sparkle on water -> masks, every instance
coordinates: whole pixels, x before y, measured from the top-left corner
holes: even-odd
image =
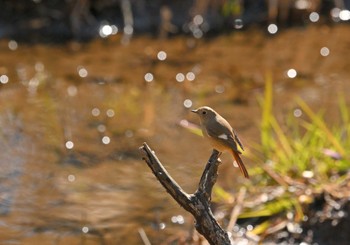
[[[193,104],[191,100],[190,99],[186,99],[183,104],[184,104],[185,107],[188,108],[192,107],[192,103]]]
[[[71,141],[67,141],[65,144],[66,148],[69,149],[73,149],[74,145],[75,144]]]
[[[302,115],[302,110],[300,109],[295,109],[293,113],[294,117],[301,117]]]
[[[74,182],[76,179],[75,175],[71,174],[70,175],[69,174],[67,178],[69,182]]]
[[[105,135],[102,139],[102,143],[105,144],[109,144],[111,140],[110,141],[110,137],[106,136]]]
[[[112,34],[112,27],[109,25],[105,25],[100,28],[100,32],[99,32],[101,37],[106,37]]]
[[[113,109],[108,109],[106,112],[107,117],[111,118],[114,117],[115,113]]]
[[[102,25],[99,30],[99,35],[103,38],[105,38],[111,35],[114,35],[118,33],[118,29],[117,26],[113,25],[105,24],[106,25]]]
[[[177,82],[183,82],[185,79],[185,75],[182,73],[177,73],[176,77],[175,77]]]
[[[203,24],[204,20],[202,16],[200,15],[196,15],[193,19],[193,23],[198,26],[202,24]]]
[[[243,27],[243,20],[241,19],[236,19],[234,22],[234,28],[237,29],[242,29]]]
[[[225,89],[226,88],[222,85],[216,85],[215,88],[215,92],[217,93],[221,93],[219,94],[224,93]]]
[[[87,226],[83,226],[85,227],[82,227],[82,232],[84,233],[88,233],[89,232],[89,228]]]
[[[330,13],[331,17],[332,17],[333,21],[337,22],[342,21],[349,21],[350,19],[350,11],[347,9],[333,8]]]
[[[160,222],[162,223],[159,223],[159,228],[160,230],[164,230],[166,228],[166,224],[164,222]]]
[[[186,74],[186,78],[188,81],[192,81],[195,80],[195,76],[196,77],[194,73],[193,72],[189,72]]]
[[[0,83],[5,84],[9,82],[9,79],[7,75],[1,75],[0,78]]]
[[[187,120],[183,119],[180,121],[180,125],[184,127],[186,127],[190,124],[189,123]]]
[[[310,12],[309,18],[311,22],[315,22],[319,21],[320,16],[319,15],[317,12],[312,12],[311,14]]]
[[[322,47],[320,51],[320,54],[325,57],[329,55],[330,54],[330,50],[326,47]]]
[[[99,124],[97,127],[97,131],[101,133],[104,133],[106,130],[106,126],[102,124]]]
[[[45,68],[44,64],[40,62],[36,62],[34,67],[37,72],[43,72]]]
[[[162,61],[166,60],[167,56],[167,53],[164,51],[159,51],[157,55],[158,60]]]
[[[72,97],[76,96],[78,91],[77,87],[74,85],[70,85],[69,87],[68,85],[67,91],[68,95]]]
[[[16,50],[17,50],[18,46],[18,43],[14,40],[10,40],[8,43],[8,45],[9,49],[13,51]]]
[[[287,72],[287,76],[290,78],[295,78],[297,75],[297,71],[294,69],[289,69]]]
[[[177,216],[172,216],[171,218],[171,222],[175,224],[184,224],[185,222],[184,217],[181,215],[175,215]]]
[[[134,30],[132,26],[130,25],[126,25],[123,30],[125,31],[123,32],[127,35],[132,35]]]
[[[88,73],[88,71],[82,66],[78,66],[77,71],[80,77],[84,78],[87,77]]]
[[[100,115],[100,110],[97,108],[93,108],[91,112],[92,115],[96,117]]]
[[[146,73],[144,77],[144,80],[147,82],[152,82],[154,79],[154,77],[152,73]]]
[[[330,13],[333,20],[333,21],[338,22],[340,20],[339,16],[341,9],[337,8],[333,8]]]
[[[350,11],[346,9],[342,10],[341,10],[339,14],[339,16],[340,20],[345,21],[346,21],[350,20]]]
[[[297,9],[304,10],[310,8],[311,3],[310,2],[309,0],[296,0],[295,2],[295,6]]]
[[[134,134],[132,130],[127,130],[125,131],[125,135],[128,139],[129,138],[133,137]]]
[[[270,24],[267,29],[270,34],[276,34],[278,32],[278,28],[276,24]]]

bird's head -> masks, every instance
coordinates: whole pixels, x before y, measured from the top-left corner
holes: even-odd
[[[192,110],[192,112],[197,114],[200,118],[201,121],[205,121],[215,117],[217,113],[211,108],[207,106],[202,106],[204,107],[199,107],[198,109],[194,110]]]

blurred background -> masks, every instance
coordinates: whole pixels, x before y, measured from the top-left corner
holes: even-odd
[[[228,120],[237,132],[245,147],[243,159],[252,178],[245,181],[237,168],[232,167],[230,156],[224,153],[213,195],[213,213],[222,226],[229,231],[233,241],[240,244],[349,244],[350,176],[349,171],[350,95],[350,0],[214,0],[180,1],[114,0],[20,0],[12,1],[0,0],[0,244],[207,244],[196,232],[193,219],[165,192],[143,160],[139,148],[146,141],[176,181],[190,194],[196,190],[203,169],[211,153],[210,145],[200,137],[199,120],[190,110],[205,105],[211,106]]]

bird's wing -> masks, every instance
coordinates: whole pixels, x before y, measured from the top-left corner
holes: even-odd
[[[244,148],[243,145],[240,140],[238,136],[234,130],[232,129],[234,136],[234,137],[236,141],[239,145],[244,152]]]
[[[206,127],[206,131],[209,137],[210,137],[222,142],[222,143],[231,147],[236,152],[241,154],[237,147],[237,142],[241,147],[241,143],[236,135],[233,131],[231,126],[229,124],[225,119],[221,118],[220,120],[216,120],[212,122],[216,124],[214,125],[208,125],[208,127]]]

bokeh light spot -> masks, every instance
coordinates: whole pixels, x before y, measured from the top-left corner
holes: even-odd
[[[252,231],[254,227],[254,226],[250,224],[249,225],[248,224],[246,228],[247,230],[248,231]]]
[[[88,233],[89,232],[89,228],[87,226],[83,226],[85,227],[82,227],[82,232],[84,233]]]
[[[159,223],[159,228],[160,230],[164,230],[166,228],[166,224],[163,222],[161,223]]]
[[[193,104],[191,100],[190,99],[186,99],[183,104],[186,108],[188,108],[192,107],[192,103]]]
[[[176,216],[172,216],[171,218],[171,222],[175,224],[177,223],[178,224],[184,224],[185,221],[183,216],[182,215],[178,215]]]
[[[278,32],[278,28],[276,24],[270,24],[267,29],[270,34],[276,34]]]
[[[193,81],[195,78],[195,74],[192,72],[188,72],[186,75],[186,79],[189,81]]]
[[[166,60],[167,56],[167,53],[164,51],[159,51],[157,55],[158,60],[162,61]]]
[[[104,38],[107,37],[112,34],[113,30],[111,26],[109,25],[105,25],[101,26],[99,31],[99,35]]]
[[[297,71],[294,69],[289,69],[287,72],[287,76],[290,78],[295,78],[297,75]]]
[[[125,135],[128,139],[129,138],[133,137],[134,134],[132,130],[127,130],[125,131]]]
[[[319,15],[317,12],[312,12],[311,14],[310,12],[309,18],[311,22],[315,22],[319,21],[320,16]]]
[[[330,50],[326,47],[322,47],[320,51],[320,54],[325,57],[329,55],[330,54]]]
[[[310,4],[309,0],[298,0],[296,1],[295,2],[295,8],[300,10],[304,10],[310,8],[311,2]]]
[[[198,26],[202,24],[203,24],[204,20],[202,16],[200,15],[196,15],[193,19],[193,23]]]
[[[43,72],[45,68],[43,63],[39,62],[35,63],[35,70],[38,72]]]
[[[331,15],[333,20],[337,22],[338,20],[339,22],[339,17],[341,10],[338,8],[333,8],[330,13]]]
[[[234,22],[234,28],[237,29],[242,29],[243,27],[243,23],[242,19],[236,19]]]
[[[197,28],[194,30],[193,29],[193,33],[192,31],[194,37],[197,39],[199,39],[203,37],[203,31],[201,29]]]
[[[189,122],[187,120],[183,119],[180,121],[180,125],[184,127],[188,127],[189,126]]]
[[[69,149],[73,149],[74,145],[75,144],[71,141],[67,141],[65,144],[66,148]]]
[[[18,49],[18,43],[14,40],[10,40],[8,43],[8,45],[9,49],[13,51]]]
[[[144,77],[145,81],[148,82],[152,82],[154,79],[154,77],[152,73],[146,73]]]
[[[5,84],[9,82],[9,79],[7,75],[1,75],[0,78],[0,82],[1,84]]]
[[[97,127],[98,132],[102,133],[106,131],[106,126],[103,124],[99,124]]]
[[[178,82],[183,82],[185,79],[185,75],[182,73],[178,73],[176,76],[177,83]]]
[[[69,182],[74,182],[76,179],[75,175],[71,174],[70,175],[69,174],[67,178]]]
[[[132,35],[134,30],[133,31],[133,27],[130,25],[126,25],[124,28],[124,33],[128,35]]]
[[[115,116],[115,113],[113,109],[108,109],[106,112],[107,117],[109,117],[110,118]]]
[[[76,86],[75,85],[71,85],[67,88],[67,92],[69,96],[73,97],[77,95],[78,90]]]
[[[294,117],[298,117],[297,118],[302,116],[302,110],[300,109],[295,109],[293,113]]]
[[[97,108],[93,108],[91,112],[92,115],[96,117],[100,115],[100,110]]]
[[[225,89],[226,88],[222,85],[218,85],[216,86],[215,87],[215,92],[217,93],[221,93],[219,94],[224,93]]]
[[[87,77],[88,73],[88,72],[84,67],[80,66],[78,66],[77,71],[80,77],[84,78]]]
[[[342,10],[341,10],[339,14],[339,16],[340,20],[345,21],[346,21],[350,20],[350,11],[346,9]]]
[[[110,137],[106,136],[105,135],[102,139],[102,143],[105,144],[109,144],[111,140],[110,141]]]

